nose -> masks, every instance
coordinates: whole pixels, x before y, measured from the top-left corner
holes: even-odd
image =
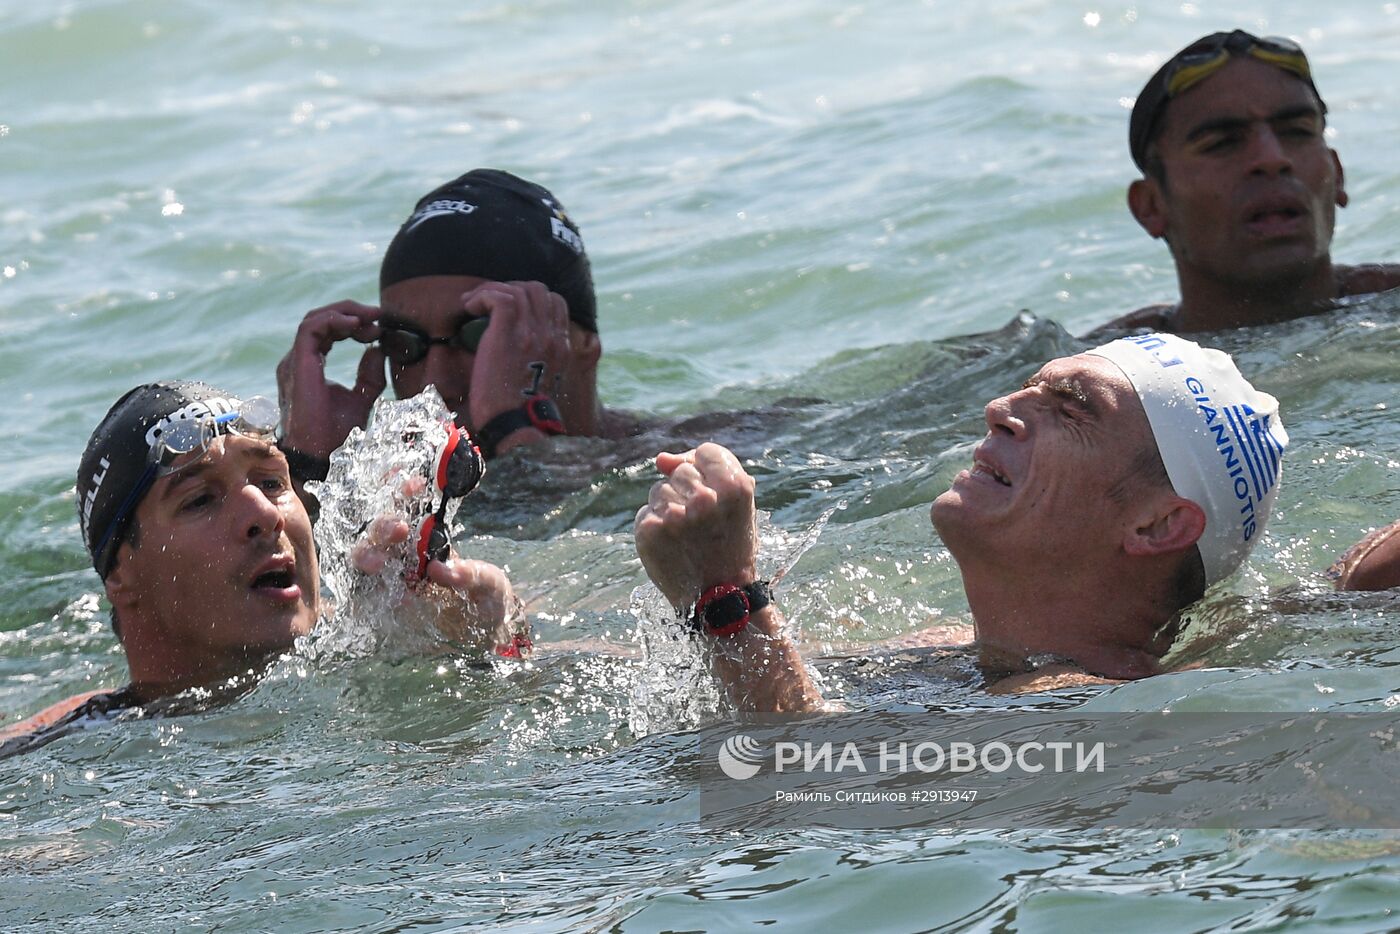
[[[473,369],[475,355],[462,349],[443,345],[433,345],[423,362],[422,377],[423,381],[420,390],[431,383],[442,397],[448,408],[465,416]]]
[[[1027,424],[1017,413],[1017,406],[1023,393],[1031,390],[1021,391],[994,399],[986,405],[984,413],[989,432],[1006,434],[1018,440],[1027,434]]]
[[[1276,131],[1266,123],[1259,125],[1251,137],[1250,142],[1251,172],[1272,175],[1291,173],[1291,159],[1286,148]]]
[[[279,537],[285,527],[286,521],[281,508],[267,496],[266,492],[255,483],[246,483],[240,490],[239,494],[246,511],[244,519],[244,533],[248,539],[258,539],[266,536]]]

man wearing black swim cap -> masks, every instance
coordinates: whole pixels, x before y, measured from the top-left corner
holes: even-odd
[[[598,399],[596,373],[601,353],[590,265],[577,226],[549,190],[499,170],[477,168],[423,196],[390,243],[381,266],[379,308],[347,300],[310,311],[302,321],[291,349],[278,366],[279,397],[284,415],[284,445],[298,479],[315,479],[353,427],[365,425],[372,404],[386,386],[385,363],[397,396],[407,398],[434,384],[458,422],[474,431],[488,458],[560,434],[614,437],[627,433],[631,422],[603,409]],[[367,343],[353,388],[327,382],[324,370],[326,354],[343,339]]]
[[[77,723],[137,707],[156,710],[190,688],[213,686],[233,695],[254,685],[265,664],[312,630],[322,613],[317,553],[306,508],[294,490],[285,457],[273,443],[277,406],[262,397],[245,400],[201,382],[169,381],[136,386],[114,404],[93,433],[78,467],[76,494],[82,539],[112,607],[112,624],[126,653],[131,683],[116,691],[95,691],[69,698],[29,719],[0,730],[0,755],[23,751],[57,737]],[[492,565],[453,556],[428,564],[425,578],[442,589],[422,588],[416,598],[435,602],[454,591],[468,600],[444,599],[435,623],[458,642],[479,637],[484,648],[500,638],[515,600],[503,570]],[[352,561],[361,571],[374,574],[393,545],[407,539],[407,526],[381,520],[371,524]]]
[[[1129,185],[1128,202],[1135,219],[1152,237],[1166,241],[1178,272],[1180,302],[1146,307],[1115,320],[1098,330],[1137,328],[1186,333],[1279,322],[1327,310],[1337,298],[1400,288],[1400,265],[1336,266],[1330,256],[1336,209],[1348,204],[1341,161],[1324,137],[1326,107],[1316,88],[1304,50],[1291,40],[1234,30],[1201,37],[1168,60],[1140,90],[1130,118],[1130,154],[1143,176]]]

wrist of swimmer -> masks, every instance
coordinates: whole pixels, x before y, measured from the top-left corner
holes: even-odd
[[[494,451],[495,456],[500,456],[517,447],[538,443],[549,438],[547,434],[532,426],[522,426],[500,440],[496,445]]]

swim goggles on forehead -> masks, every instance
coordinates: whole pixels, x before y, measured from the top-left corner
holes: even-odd
[[[179,420],[161,430],[151,445],[148,461],[156,469],[155,478],[175,473],[201,460],[196,457],[178,466],[173,463],[182,456],[197,452],[204,454],[215,438],[222,434],[233,434],[263,441],[272,439],[278,426],[279,412],[277,405],[267,397],[256,396],[240,403],[238,410],[227,413]]]
[[[274,437],[279,419],[277,404],[265,396],[256,396],[240,403],[237,409],[220,415],[207,414],[200,417],[180,419],[158,429],[148,451],[146,467],[114,515],[95,551],[99,556],[123,527],[132,513],[156,480],[179,472],[199,462],[215,438],[224,434],[234,434],[260,441],[270,441]],[[198,454],[177,465],[177,461],[185,455]]]
[[[455,346],[470,353],[475,353],[489,325],[489,315],[466,317],[457,327],[453,334],[447,337],[431,337],[421,330],[397,323],[382,323],[379,343],[390,362],[401,367],[413,365],[424,359],[432,346],[439,345]]]
[[[1194,44],[1174,57],[1162,82],[1168,98],[1173,97],[1192,87],[1224,65],[1232,54],[1243,54],[1291,72],[1303,80],[1311,80],[1309,63],[1301,47],[1291,40],[1281,37],[1256,37],[1242,30],[1227,33],[1217,33]]]
[[[1323,113],[1327,111],[1312,81],[1309,63],[1301,47],[1290,39],[1274,36],[1262,38],[1238,29],[1228,33],[1219,32],[1203,38],[1184,49],[1163,65],[1142,90],[1134,107],[1130,128],[1130,146],[1135,162],[1142,168],[1145,153],[1163,109],[1169,100],[1191,88],[1224,66],[1233,55],[1246,55],[1291,73],[1309,85]]]
[[[468,431],[448,422],[448,439],[439,455],[433,479],[436,488],[441,494],[441,500],[436,511],[424,519],[417,537],[418,579],[424,578],[430,561],[444,561],[449,557],[451,540],[446,517],[448,501],[466,496],[478,486],[485,472],[485,461],[478,446]]]

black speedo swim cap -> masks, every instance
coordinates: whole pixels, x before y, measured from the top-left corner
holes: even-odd
[[[410,278],[438,275],[469,275],[495,281],[539,281],[566,299],[570,318],[581,327],[597,333],[596,304],[589,261],[579,231],[564,209],[547,189],[501,170],[478,168],[436,189],[421,199],[390,243],[381,265],[380,290]]]
[[[239,401],[234,395],[199,382],[167,381],[141,385],[124,394],[109,410],[91,436],[78,468],[76,492],[82,538],[97,571],[105,579],[110,570],[118,547],[125,536],[135,510],[151,486],[150,450],[165,427],[179,420],[217,416],[238,410]]]

